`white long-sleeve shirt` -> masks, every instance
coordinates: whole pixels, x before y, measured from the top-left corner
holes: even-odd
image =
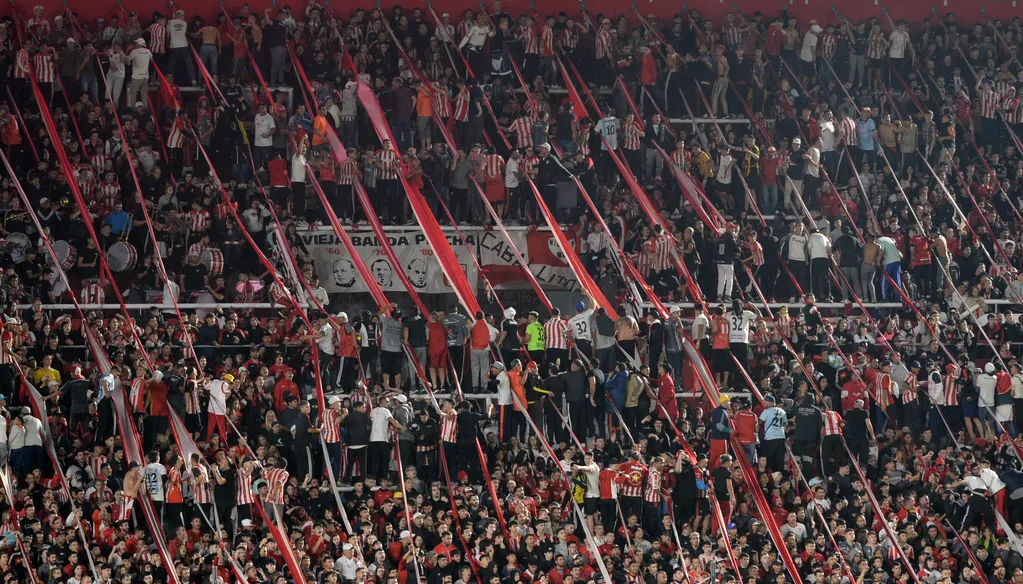
[[[459,44],[459,49],[464,48],[466,44],[471,45],[474,50],[478,50],[482,48],[488,37],[491,36],[491,30],[488,25],[480,26],[474,24],[468,31],[465,36]]]

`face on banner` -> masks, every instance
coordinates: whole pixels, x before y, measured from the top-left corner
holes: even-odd
[[[546,230],[511,230],[508,235],[522,254],[534,276],[545,290],[576,290],[579,284],[553,236]],[[347,251],[330,229],[321,230],[300,234],[314,260],[318,273],[331,275],[320,281],[328,293],[355,293],[368,291]],[[422,294],[451,293],[451,287],[421,232],[413,231],[388,231],[388,238],[406,276],[417,292]],[[527,289],[531,287],[506,240],[496,231],[466,227],[462,232],[494,287],[498,289]],[[405,292],[396,271],[371,231],[367,230],[348,231],[354,245],[379,286],[386,292]],[[479,277],[468,251],[454,230],[445,232],[459,262],[460,268],[474,288],[479,284]]]
[[[397,270],[402,270],[415,290],[420,293],[451,293],[451,288],[424,235],[419,231],[388,231],[388,239],[400,266],[392,265],[372,231],[368,230],[348,231],[352,242],[376,283],[385,292],[406,292]],[[331,274],[330,278],[321,282],[328,293],[350,293],[367,292],[368,288],[360,276],[356,267],[344,246],[330,228],[300,234],[313,259],[318,273]],[[473,264],[468,251],[455,233],[451,232],[447,236],[459,262],[471,285],[475,288],[478,281],[476,270],[468,268]],[[475,248],[475,235],[465,234],[470,240],[470,245]]]

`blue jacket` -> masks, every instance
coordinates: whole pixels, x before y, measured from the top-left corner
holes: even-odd
[[[715,440],[728,440],[731,433],[731,428],[729,424],[729,417],[728,412],[723,406],[719,406],[713,410],[711,414],[710,435],[710,439]]]
[[[605,411],[608,413],[614,413],[615,407],[620,414],[623,411],[625,402],[626,392],[626,386],[628,378],[628,374],[622,371],[618,371],[605,381],[605,387],[610,398],[605,404]]]

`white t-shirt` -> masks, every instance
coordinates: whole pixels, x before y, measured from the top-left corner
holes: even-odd
[[[123,78],[125,74],[125,66],[129,61],[128,55],[122,52],[111,52],[108,56],[109,68],[108,75]]]
[[[906,48],[909,42],[909,33],[904,31],[895,30],[890,33],[889,39],[890,43],[889,52],[889,57],[894,58],[903,58],[905,55]]]
[[[593,309],[589,309],[570,318],[568,322],[572,332],[572,339],[577,340],[592,341],[591,328],[591,320],[593,313]]]
[[[618,137],[620,126],[620,121],[614,117],[607,117],[602,119],[598,123],[597,130],[603,137],[606,144],[602,142],[601,149],[606,150],[610,149],[615,151],[618,147]]]
[[[732,181],[732,174],[730,166],[734,159],[731,155],[726,153],[726,154],[721,155],[716,173],[717,182],[721,184],[730,184]]]
[[[800,54],[800,59],[806,62],[814,62],[816,55],[816,49],[818,42],[818,35],[812,32],[808,31],[804,37]]]
[[[833,121],[823,121],[819,123],[822,141],[821,151],[824,152],[835,151],[835,125]]]
[[[230,392],[229,384],[223,380],[212,380],[206,383],[206,389],[208,390],[210,397],[208,408],[208,412],[220,415],[226,415],[226,400],[227,396]]]
[[[820,259],[827,258],[830,247],[830,239],[824,233],[818,232],[810,235],[808,243],[808,248],[810,259]]]
[[[273,144],[273,134],[271,132],[275,127],[274,117],[269,114],[256,114],[254,121],[254,131],[255,137],[254,142],[254,146],[259,147],[271,147]],[[263,135],[269,133],[268,137]]]
[[[304,183],[306,179],[306,158],[302,155],[297,153],[292,157],[291,172],[291,182],[300,182]]]
[[[756,318],[756,313],[746,310],[741,313],[730,313],[729,320],[730,324],[729,331],[729,342],[734,343],[749,343],[749,332],[752,324]]]
[[[187,35],[187,21],[180,19],[172,19],[167,21],[166,28],[168,37],[167,48],[171,49],[178,48],[185,48],[188,46]]]
[[[805,166],[805,174],[815,177],[819,177],[819,166],[815,166],[820,163],[821,150],[814,146],[812,146],[807,150],[807,154],[809,161]]]
[[[330,323],[327,323],[318,330],[321,334],[321,338],[317,339],[316,343],[321,351],[329,355],[334,355],[334,329]]]
[[[370,437],[370,442],[390,442],[389,427],[389,421],[393,416],[392,412],[385,407],[380,406],[373,409],[370,413],[371,426]]]
[[[144,483],[147,491],[151,499],[157,501],[164,501],[164,484],[163,479],[167,474],[166,467],[162,464],[157,462],[148,464],[144,467],[143,474]]]
[[[149,77],[149,69],[153,54],[148,48],[140,47],[131,51],[127,57],[131,64],[132,68],[132,79],[145,79]]]
[[[509,158],[506,163],[505,168],[505,179],[504,183],[506,188],[517,188],[519,185],[519,179],[518,174],[520,166],[520,162],[521,161]]]

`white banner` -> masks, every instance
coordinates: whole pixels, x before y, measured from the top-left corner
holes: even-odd
[[[322,285],[328,293],[357,293],[368,292],[346,250],[330,228],[320,228],[314,231],[301,233],[300,237],[313,258]],[[511,228],[509,235],[543,289],[574,290],[579,287],[550,231],[519,228]],[[388,239],[410,282],[419,294],[447,293],[451,290],[421,231],[414,228],[387,228]],[[473,227],[460,229],[488,280],[495,289],[526,289],[531,288],[507,242],[498,230]],[[385,292],[405,292],[404,287],[372,231],[367,229],[346,230],[359,253]],[[446,228],[445,233],[472,288],[481,290],[480,274],[465,245],[454,229]]]
[[[396,270],[403,270],[414,289],[420,294],[449,293],[451,289],[422,231],[387,231],[389,243],[401,265],[393,267],[372,230],[347,231],[353,244],[384,292],[406,292],[405,288]],[[301,234],[302,240],[314,260],[317,272],[321,278],[321,284],[328,293],[360,293],[368,291],[348,253],[338,237],[329,228]],[[448,234],[448,239],[471,286],[477,288],[478,273],[468,251],[457,234]],[[476,248],[471,236],[467,235],[471,247]]]

